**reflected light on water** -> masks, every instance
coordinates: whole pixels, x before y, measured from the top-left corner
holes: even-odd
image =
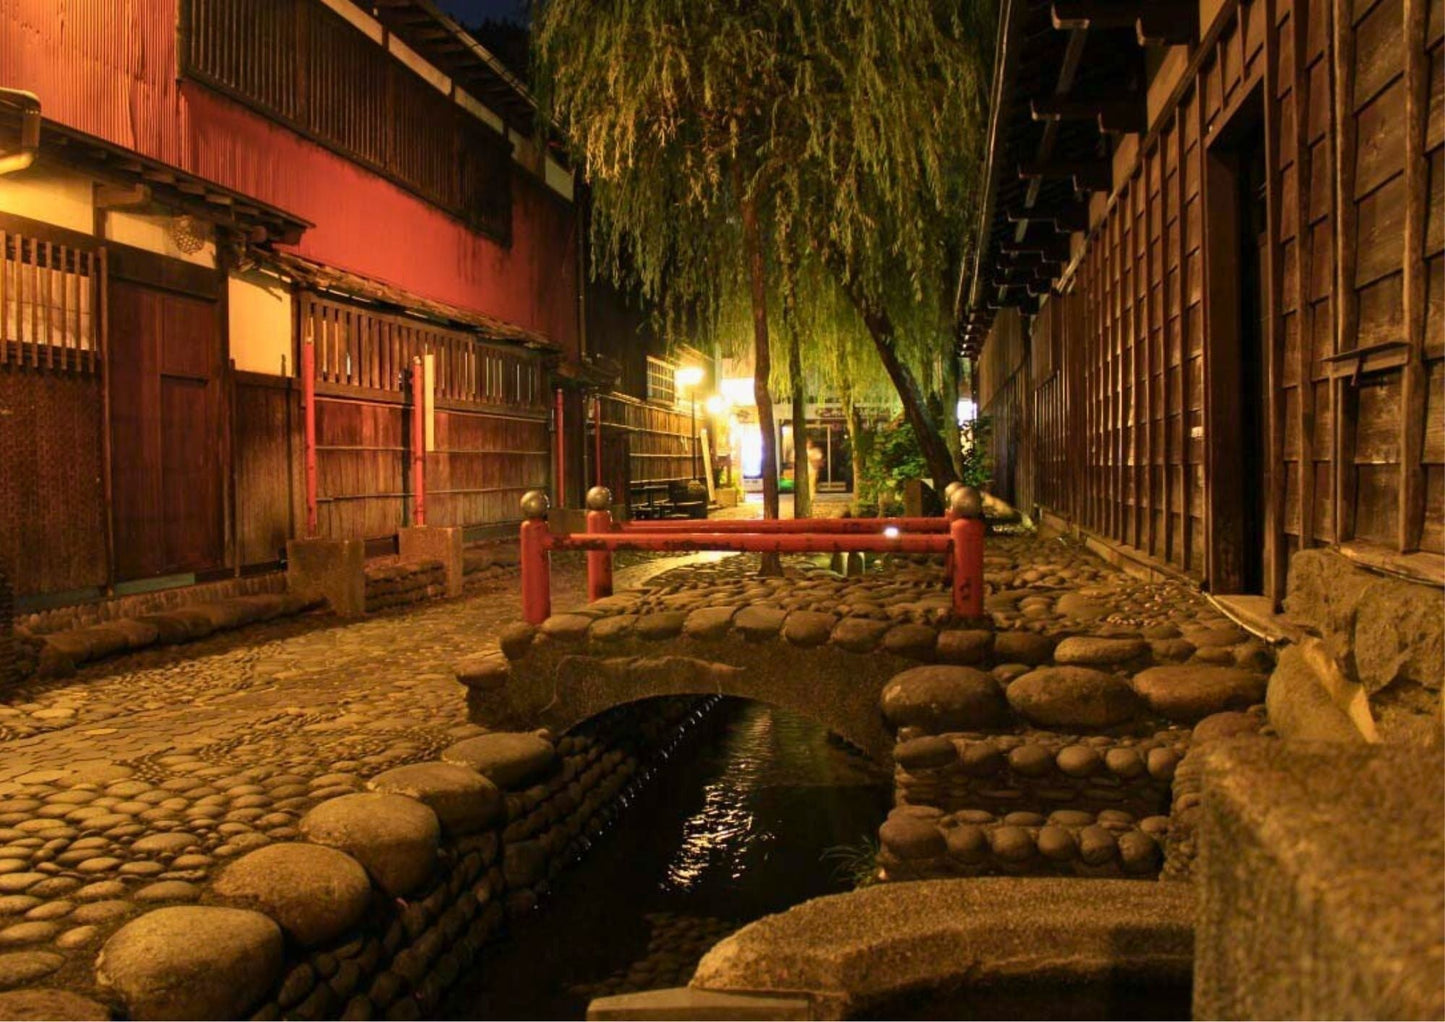
[[[765,774],[776,739],[773,712],[759,705],[742,726],[731,730],[720,755],[726,759],[727,770],[704,788],[703,806],[684,823],[682,840],[668,865],[662,885],[664,891],[687,892],[709,879],[715,881],[722,875],[729,880],[740,880],[754,858],[767,859],[767,849],[776,838],[768,828],[758,826],[750,802],[767,783]]]

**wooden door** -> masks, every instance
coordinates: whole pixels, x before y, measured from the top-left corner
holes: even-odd
[[[220,409],[222,352],[219,310],[215,302],[116,280],[110,290],[113,509],[118,582],[221,567],[224,555],[222,414]]]

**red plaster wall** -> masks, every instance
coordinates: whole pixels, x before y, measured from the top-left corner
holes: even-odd
[[[28,89],[40,95],[45,116],[277,206],[315,223],[296,250],[305,256],[402,287],[426,297],[474,309],[547,336],[575,357],[577,346],[577,252],[574,211],[535,179],[513,167],[513,238],[506,248],[480,235],[412,194],[197,84],[177,81],[177,0],[0,0],[0,86]]]

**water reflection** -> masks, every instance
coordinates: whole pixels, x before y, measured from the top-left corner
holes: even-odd
[[[590,996],[684,982],[701,954],[728,929],[819,895],[846,889],[849,882],[822,858],[827,849],[871,839],[889,807],[889,776],[805,717],[757,703],[729,700],[719,706],[694,742],[685,744],[583,862],[560,877],[546,907],[491,954],[453,997],[447,1011],[453,1017],[580,1018]]]

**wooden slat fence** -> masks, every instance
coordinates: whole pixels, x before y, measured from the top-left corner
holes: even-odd
[[[1264,486],[1264,590],[1279,598],[1290,553],[1318,543],[1354,543],[1396,553],[1445,553],[1445,190],[1445,16],[1438,0],[1255,0],[1224,4],[1220,30],[1208,37],[1195,75],[1140,140],[1133,170],[1118,186],[1072,274],[1029,325],[1032,345],[1050,344],[1050,356],[1036,355],[1030,431],[1000,415],[1001,448],[1037,465],[1039,502],[1109,539],[1197,577],[1208,577],[1230,517]],[[1209,170],[1213,141],[1236,111],[1252,100],[1261,108],[1268,215],[1259,271],[1265,283],[1263,336],[1264,479],[1241,482],[1225,457],[1210,476],[1211,447],[1237,411],[1238,394],[1209,341],[1228,332],[1230,310],[1210,301],[1211,275],[1242,272],[1218,251],[1210,259]],[[996,415],[1011,412],[1013,365],[998,364],[988,398]],[[987,370],[991,348],[1009,348],[1011,328],[999,317],[980,361]],[[1067,307],[1081,304],[1081,330],[1069,331]],[[1027,470],[1004,465],[1011,477],[1026,478]],[[1067,385],[1055,384],[1062,359]]]
[[[427,454],[427,522],[434,525],[481,526],[519,520],[519,495],[531,488],[547,488],[550,470],[548,412],[543,364],[537,355],[484,342],[469,334],[303,292],[298,301],[301,335],[316,344],[317,381],[319,526],[321,534],[335,538],[382,539],[409,522],[411,502],[409,466],[410,393],[407,381],[414,356],[435,356],[435,449]]]
[[[17,596],[70,591],[104,584],[107,576],[101,372],[105,353],[104,316],[97,314],[104,300],[105,257],[102,248],[80,248],[0,228],[0,554]]]
[[[630,480],[633,485],[660,483],[695,478],[697,471],[691,415],[617,394],[601,395],[604,444],[609,436],[626,435],[630,466]]]

